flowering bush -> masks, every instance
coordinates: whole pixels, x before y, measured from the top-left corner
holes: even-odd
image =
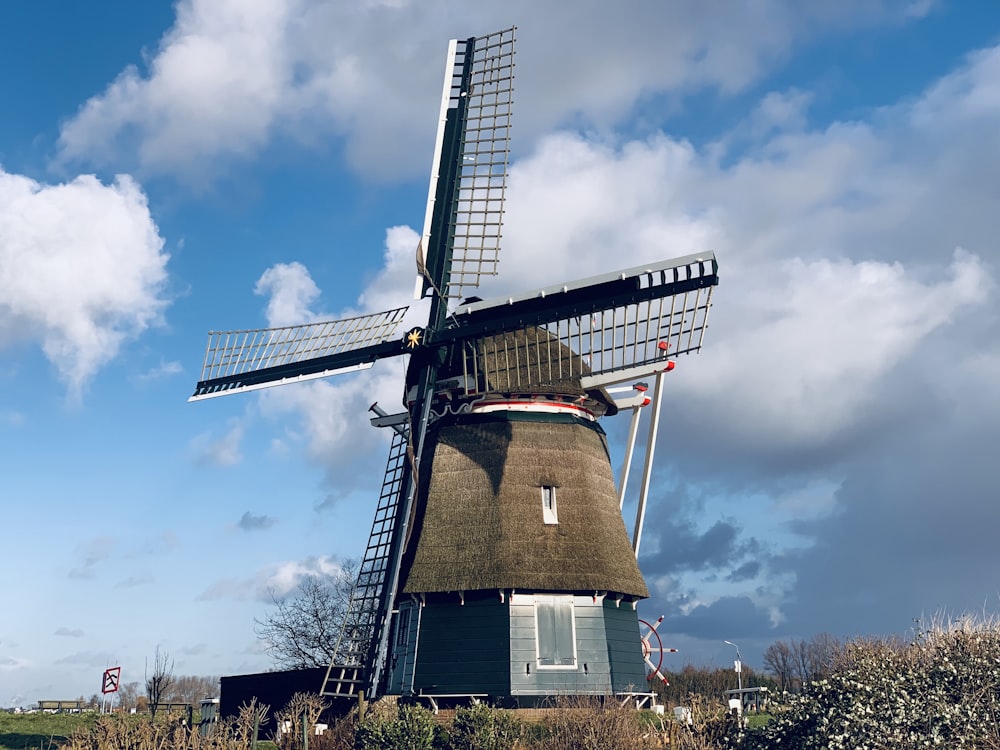
[[[730,738],[730,746],[753,750],[771,748],[844,750],[935,747],[948,748],[1000,748],[1000,625],[966,618],[951,622],[940,622],[919,633],[911,644],[887,639],[859,639],[847,644],[831,677],[810,684],[805,694],[791,699],[787,707],[771,725]]]

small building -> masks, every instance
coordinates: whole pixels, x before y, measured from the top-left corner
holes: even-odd
[[[210,736],[213,732],[219,717],[219,712],[220,698],[203,699],[200,703],[200,710],[199,733],[203,736]]]
[[[769,706],[770,700],[769,692],[767,687],[762,686],[758,687],[749,687],[725,691],[727,703],[731,711],[735,711],[740,715],[750,712],[757,713],[765,712]]]
[[[218,700],[218,717],[224,720],[238,717],[241,707],[255,699],[263,706],[267,707],[267,722],[262,724],[258,738],[269,738],[277,729],[275,714],[283,709],[296,693],[308,693],[317,694],[321,692],[328,667],[315,667],[304,669],[288,670],[222,677],[220,683],[220,696]]]

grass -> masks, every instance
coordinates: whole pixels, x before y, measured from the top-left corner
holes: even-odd
[[[0,750],[48,750],[63,744],[70,735],[79,728],[92,726],[99,714],[95,711],[77,714],[48,714],[44,713],[16,714],[0,712]]]
[[[758,713],[760,714],[751,713],[746,715],[747,717],[747,726],[752,729],[767,726],[772,721],[773,717],[771,714],[765,713]]]
[[[31,713],[13,714],[0,711],[0,750],[52,750],[66,743],[69,737],[79,729],[87,729],[94,726],[100,714],[96,711],[87,711],[80,713]],[[138,714],[130,718],[136,721],[149,722],[149,714]],[[197,711],[194,718],[196,722],[198,718]],[[162,722],[159,716],[156,723]]]

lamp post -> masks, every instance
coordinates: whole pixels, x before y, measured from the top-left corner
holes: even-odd
[[[738,685],[740,692],[740,700],[742,704],[742,682],[741,671],[742,663],[740,651],[738,645],[725,639],[724,644],[730,645],[736,648],[737,658],[735,662],[735,668],[738,678]]]

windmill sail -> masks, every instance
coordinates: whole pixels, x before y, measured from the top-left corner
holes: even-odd
[[[418,251],[419,295],[434,291],[447,298],[458,298],[479,285],[481,276],[497,274],[509,152],[513,85],[515,27],[484,36],[450,43],[440,118],[423,233]]]
[[[393,339],[408,308],[404,307],[345,319],[293,326],[236,331],[210,332],[201,378],[189,402],[371,367],[375,359],[400,353],[400,345]]]
[[[713,286],[718,283],[715,255],[708,253],[625,270],[586,280],[538,290],[503,300],[475,303],[456,310],[457,326],[441,335],[465,338],[463,374],[470,388],[506,391],[530,390],[549,383],[580,377],[584,387],[651,374],[669,357],[699,351],[706,330]],[[481,318],[488,318],[488,336],[468,340],[469,333],[481,329]],[[498,335],[509,331],[522,331],[518,336]]]

